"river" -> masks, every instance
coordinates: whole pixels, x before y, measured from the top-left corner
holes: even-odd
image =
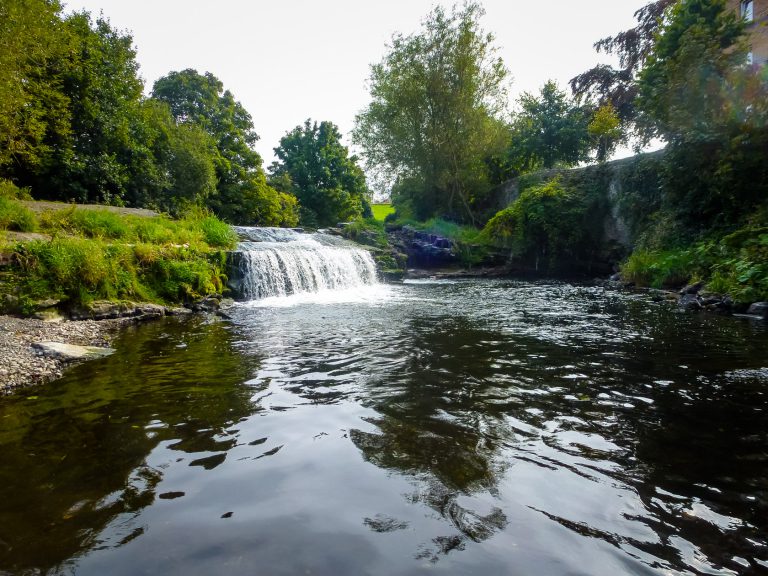
[[[415,574],[747,574],[768,570],[768,334],[766,325],[741,319],[681,313],[646,296],[566,283],[469,280],[409,283],[273,298],[241,304],[230,311],[232,318],[167,319],[128,329],[116,343],[116,355],[73,368],[62,380],[0,400],[0,487],[0,574],[144,575],[311,574],[320,575]]]

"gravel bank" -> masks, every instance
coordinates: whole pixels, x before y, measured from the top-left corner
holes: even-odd
[[[96,321],[92,320],[76,321],[64,320],[58,323],[46,322],[34,319],[0,316],[0,394],[6,393],[16,388],[50,381],[60,377],[65,367],[74,362],[45,356],[31,347],[33,343],[49,341],[80,345],[107,347],[116,335],[119,327],[132,320],[127,318]]]

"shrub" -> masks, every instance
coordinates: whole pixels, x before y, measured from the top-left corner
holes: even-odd
[[[552,270],[556,268],[570,265],[574,259],[586,257],[599,239],[591,237],[586,223],[587,203],[583,195],[563,185],[557,177],[542,185],[529,187],[521,193],[512,205],[496,214],[486,225],[482,233],[484,238],[501,247],[510,248],[513,256],[533,264],[537,270],[541,268]]]
[[[36,230],[38,225],[37,218],[33,211],[32,211],[17,201],[0,195],[0,230],[6,230],[24,232],[32,232]]]

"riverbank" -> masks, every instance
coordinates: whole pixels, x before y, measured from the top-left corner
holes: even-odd
[[[97,321],[93,320],[49,322],[31,318],[20,318],[8,316],[0,316],[0,356],[3,360],[0,370],[0,396],[19,388],[49,382],[61,377],[67,367],[88,359],[88,353],[78,358],[73,355],[67,355],[41,349],[41,343],[52,342],[81,347],[94,347],[107,352],[111,343],[117,335],[121,327],[133,321],[130,317]]]

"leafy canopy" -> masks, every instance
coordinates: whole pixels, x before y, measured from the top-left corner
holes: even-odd
[[[475,205],[489,190],[487,157],[502,150],[505,142],[502,118],[505,112],[507,71],[493,44],[493,36],[484,32],[479,24],[484,11],[478,3],[469,2],[449,12],[438,6],[426,17],[419,32],[408,36],[397,34],[393,37],[388,52],[380,63],[372,65],[369,79],[371,102],[356,118],[354,140],[362,147],[369,171],[386,175],[388,181],[396,184],[392,192],[394,204],[411,208],[420,219],[439,214],[466,221],[475,221]]]
[[[509,153],[511,162],[523,170],[541,167],[549,169],[556,165],[571,166],[587,159],[591,145],[587,128],[590,121],[589,110],[570,101],[567,96],[554,81],[548,81],[537,96],[525,92],[518,100],[520,109],[512,122],[512,141]]]
[[[152,93],[153,98],[167,104],[176,123],[181,126],[196,126],[210,137],[215,151],[213,161],[217,183],[216,192],[208,197],[207,203],[219,217],[237,224],[296,225],[296,199],[286,194],[281,194],[267,184],[261,157],[252,147],[258,139],[250,114],[244,108],[213,74],[208,72],[203,75],[191,69],[178,72],[172,72],[155,82]]]
[[[327,226],[361,217],[368,203],[368,193],[364,171],[357,165],[357,156],[350,156],[347,147],[343,146],[337,126],[325,120],[319,124],[308,119],[303,126],[297,126],[281,138],[279,146],[274,150],[278,160],[270,166],[271,182],[277,187],[296,196],[300,202],[301,224],[313,226]]]

